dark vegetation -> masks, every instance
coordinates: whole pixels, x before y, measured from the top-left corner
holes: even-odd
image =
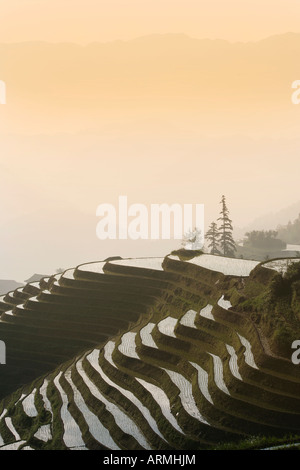
[[[239,311],[247,312],[251,318],[261,330],[263,334],[268,340],[271,348],[274,353],[284,356],[288,358],[291,354],[291,345],[293,341],[300,338],[300,262],[289,264],[287,272],[283,275],[276,271],[267,269],[262,265],[258,265],[252,272],[249,278],[242,286],[236,282],[231,292],[231,298],[234,308]]]
[[[257,249],[273,251],[285,249],[287,244],[281,240],[282,239],[277,238],[279,232],[272,230],[266,231],[254,231],[246,233],[246,240],[244,240],[244,246],[247,247]]]
[[[300,213],[297,219],[295,219],[292,223],[291,221],[286,225],[281,225],[277,227],[278,235],[278,237],[286,242],[286,243],[291,244],[300,244]]]
[[[75,269],[74,278],[62,277],[58,286],[51,277],[43,286],[51,292],[38,291],[38,302],[25,298],[25,310],[13,304],[14,316],[6,315],[12,304],[2,305],[2,331],[13,336],[20,330],[24,337],[15,351],[15,364],[21,372],[24,363],[20,361],[22,354],[32,367],[33,380],[24,374],[18,390],[0,402],[0,415],[5,406],[19,434],[31,447],[45,449],[64,449],[63,436],[63,425],[60,413],[62,402],[60,395],[53,381],[59,372],[70,371],[73,382],[80,392],[89,408],[110,431],[116,443],[123,449],[139,449],[141,445],[131,436],[122,432],[103,403],[92,394],[76,368],[76,363],[81,357],[84,371],[102,394],[134,420],[156,449],[254,449],[275,444],[298,442],[300,406],[299,399],[300,370],[290,362],[292,339],[300,339],[299,322],[300,263],[291,264],[284,276],[259,264],[248,278],[229,276],[185,262],[203,254],[201,250],[179,250],[173,252],[180,260],[165,258],[162,272],[106,262],[102,274]],[[43,374],[38,367],[38,356],[48,375],[49,383],[47,394],[53,413],[51,441],[44,443],[33,437],[40,425],[50,423],[51,415],[44,410],[40,394],[36,392],[35,401],[38,415],[35,419],[24,415],[21,403],[14,404],[23,392],[27,393],[43,384]],[[150,411],[167,442],[158,437],[140,411],[114,387],[106,382],[90,364],[86,357],[92,348],[99,348],[99,365],[110,380],[134,394]],[[176,371],[192,383],[193,395],[198,408],[209,422],[209,426],[193,417],[182,406],[179,390],[164,369]],[[95,440],[74,400],[74,393],[63,373],[59,382],[69,399],[68,409],[80,427],[84,441],[90,449],[103,449],[102,445]],[[184,433],[176,431],[164,416],[159,405],[137,379],[147,380],[163,389],[170,401],[172,411]],[[140,359],[127,357],[117,348],[125,331],[136,331],[136,349]],[[212,305],[213,321],[197,314],[194,329],[179,322],[182,316],[192,308],[199,313],[208,303]],[[199,388],[197,371],[191,363],[199,364],[208,377],[208,388],[214,404],[205,399]],[[222,360],[225,384],[231,391],[229,396],[216,385],[214,355]],[[168,315],[176,319],[175,337],[162,334],[157,324]],[[140,331],[149,322],[156,324],[151,334],[158,348],[150,348],[142,343]],[[238,335],[248,339],[259,368],[250,368],[245,359],[245,348]],[[230,368],[229,344],[236,352],[237,362],[243,381],[234,377]],[[5,442],[13,442],[14,438],[3,418],[0,422],[0,433]],[[112,355],[115,367],[104,356],[104,346],[107,340],[113,340],[115,345]],[[234,306],[228,310],[217,305],[222,294]],[[267,340],[272,353],[266,350],[262,338]],[[12,386],[14,378],[6,375],[7,382]],[[50,337],[53,350],[47,346]],[[21,304],[24,298],[18,297]]]

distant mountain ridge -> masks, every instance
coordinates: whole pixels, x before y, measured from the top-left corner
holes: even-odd
[[[246,232],[254,230],[276,230],[279,225],[287,225],[289,221],[293,222],[297,218],[300,213],[300,201],[299,201],[291,205],[276,212],[271,212],[262,216],[257,218],[250,223],[246,226],[242,228],[237,228],[236,232],[237,236],[243,236]]]
[[[119,259],[86,263],[46,279],[38,286],[26,285],[22,292],[15,292],[0,302],[0,334],[7,347],[7,361],[0,371],[0,450],[152,450],[211,450],[220,448],[220,442],[227,448],[259,449],[267,445],[299,443],[300,410],[299,387],[300,381],[299,366],[290,360],[290,341],[298,337],[299,323],[289,315],[285,330],[277,330],[288,314],[281,311],[275,313],[265,294],[280,276],[278,271],[287,269],[287,259],[281,265],[268,263],[264,266],[257,262],[202,254],[192,250],[178,250],[164,257]],[[266,314],[261,314],[262,299],[266,300]],[[285,336],[282,344],[278,339],[278,333]],[[281,302],[282,298],[274,296],[272,302]],[[267,325],[272,314],[272,329]],[[299,297],[298,293],[295,304],[295,311]]]
[[[8,293],[8,292],[16,289],[19,287],[23,286],[24,284],[17,282],[13,280],[0,280],[0,295],[2,295]]]

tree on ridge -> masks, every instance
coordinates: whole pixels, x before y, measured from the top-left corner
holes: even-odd
[[[226,199],[224,194],[220,203],[222,206],[221,213],[220,211],[221,216],[217,219],[221,221],[219,229],[219,243],[222,254],[229,257],[235,257],[236,246],[232,234],[233,229],[232,225],[232,221],[229,217],[229,211],[226,204]]]

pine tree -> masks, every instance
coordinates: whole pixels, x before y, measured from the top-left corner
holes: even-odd
[[[222,253],[225,256],[231,257],[235,257],[236,246],[235,245],[232,234],[233,229],[232,225],[232,221],[229,217],[229,211],[226,204],[226,199],[223,194],[221,202],[222,208],[220,213],[221,217],[217,218],[222,222],[219,228],[219,242]]]
[[[219,254],[220,254],[220,252],[218,248],[218,243],[219,233],[216,222],[212,222],[209,227],[209,229],[206,234],[206,237],[209,242],[208,247],[212,249],[211,250],[210,253],[214,255]]]

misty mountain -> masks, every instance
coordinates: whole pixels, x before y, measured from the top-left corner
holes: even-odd
[[[247,232],[254,230],[276,230],[279,225],[286,225],[290,222],[292,222],[297,218],[300,213],[300,201],[299,201],[291,205],[276,212],[271,212],[259,217],[252,222],[248,225],[242,228],[236,228],[236,236],[241,237]]]
[[[136,256],[143,256],[147,253],[151,256],[160,256],[164,251],[168,252],[180,247],[180,240],[133,240],[129,238],[124,240],[113,240],[109,239],[104,241],[99,240],[96,235],[96,227],[98,220],[95,216],[81,211],[69,206],[58,208],[50,207],[35,211],[25,216],[16,217],[9,225],[9,231],[2,229],[2,243],[5,249],[1,250],[1,258],[0,275],[5,276],[14,276],[21,280],[26,279],[31,282],[37,280],[42,275],[31,277],[33,272],[40,273],[46,272],[50,275],[54,274],[62,266],[66,269],[90,261],[103,260],[112,256],[132,257]]]
[[[291,104],[291,83],[298,78],[299,67],[295,60],[300,50],[300,34],[289,33],[271,37],[257,42],[233,43],[222,40],[195,39],[183,34],[167,34],[146,36],[129,41],[117,41],[106,43],[94,43],[84,46],[68,43],[53,44],[42,42],[32,42],[9,44],[0,44],[1,78],[7,84],[7,104],[5,120],[2,127],[4,131],[23,131],[29,126],[25,119],[29,109],[35,126],[42,130],[57,129],[57,124],[63,125],[64,130],[102,127],[121,110],[130,118],[147,110],[150,116],[155,109],[162,111],[162,105],[171,106],[169,113],[185,112],[187,121],[196,116],[202,126],[214,124],[215,128],[223,129],[230,115],[249,108],[256,111],[256,123],[277,125],[273,112],[270,116],[272,122],[262,118],[276,107],[283,106],[289,117],[294,116],[295,109]],[[246,111],[244,117],[234,121],[236,126],[255,125]],[[213,113],[222,110],[222,122]],[[205,112],[205,120],[200,119],[199,113]],[[104,116],[105,120],[96,121]]]
[[[23,286],[24,284],[17,282],[13,280],[6,280],[0,279],[0,295],[3,295],[18,288],[19,287]]]

